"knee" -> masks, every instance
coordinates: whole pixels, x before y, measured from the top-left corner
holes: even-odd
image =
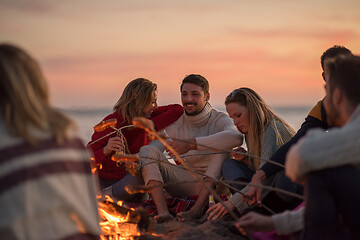
[[[160,159],[160,153],[162,156],[162,153],[155,147],[150,145],[146,145],[142,147],[141,148],[139,152],[140,160],[142,164],[157,161],[154,159]]]
[[[236,160],[232,159],[226,159],[223,163],[222,167],[223,169],[229,167],[233,166]]]
[[[238,160],[231,159],[227,159],[227,161],[226,159],[222,165],[222,173],[225,178],[227,177],[225,176],[227,176],[229,172],[233,172],[235,168],[238,168],[236,161]]]

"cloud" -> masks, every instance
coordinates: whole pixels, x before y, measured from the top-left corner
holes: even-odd
[[[241,49],[216,51],[201,51],[181,49],[175,51],[152,54],[122,54],[76,57],[48,58],[41,61],[46,73],[53,87],[57,91],[56,95],[62,96],[61,92],[81,92],[86,96],[97,96],[102,99],[107,99],[111,96],[118,96],[121,89],[132,79],[139,77],[146,77],[158,83],[162,98],[170,99],[169,101],[173,102],[178,100],[178,86],[183,77],[187,74],[194,73],[202,74],[210,80],[214,101],[222,103],[225,96],[230,90],[242,86],[248,86],[261,91],[280,94],[286,86],[296,89],[308,89],[303,92],[312,92],[312,83],[319,83],[320,70],[318,66],[318,59],[312,60],[307,56],[295,53],[284,56],[276,56],[260,48],[245,48]]]
[[[277,38],[286,39],[290,38],[300,39],[322,40],[337,39],[343,41],[347,41],[350,39],[359,37],[359,33],[353,30],[347,29],[342,30],[330,29],[311,29],[307,30],[295,29],[285,29],[263,30],[251,30],[243,29],[229,30],[230,34],[242,37],[251,38],[260,38],[258,39],[267,38]]]

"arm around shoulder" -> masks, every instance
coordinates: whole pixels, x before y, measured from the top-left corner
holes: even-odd
[[[161,106],[156,108],[154,111],[151,116],[151,120],[153,121],[155,125],[157,130],[160,130],[168,126],[176,121],[181,117],[184,112],[182,106],[178,104],[170,104],[172,105]]]

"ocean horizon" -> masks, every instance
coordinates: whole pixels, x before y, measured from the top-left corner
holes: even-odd
[[[112,108],[95,108],[85,107],[83,108],[60,108],[60,110],[67,114],[72,120],[74,120],[78,128],[78,133],[79,137],[83,140],[85,144],[89,142],[93,133],[93,127],[98,123],[106,116],[112,112]],[[302,123],[312,107],[310,106],[278,106],[272,108],[274,112],[286,121],[292,127],[297,131],[300,127]],[[225,107],[223,106],[221,107],[214,107],[220,110],[226,112]]]

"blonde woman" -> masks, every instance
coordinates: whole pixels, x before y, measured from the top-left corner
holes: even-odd
[[[111,160],[112,155],[117,151],[125,150],[127,154],[135,154],[139,152],[140,148],[150,142],[145,131],[141,129],[132,127],[133,128],[124,128],[122,132],[125,138],[125,143],[114,133],[98,141],[97,140],[114,131],[110,128],[100,132],[96,132],[92,135],[92,139],[88,145],[93,152],[98,169],[99,180],[103,195],[107,195],[118,200],[141,202],[145,198],[144,194],[130,195],[125,191],[124,187],[129,184],[138,185],[143,183],[141,175],[133,176],[127,172],[124,164],[118,164]],[[116,128],[125,127],[132,124],[133,117],[143,117],[151,119],[155,125],[155,129],[160,130],[174,122],[183,114],[183,109],[181,105],[176,104],[157,107],[157,85],[149,80],[144,78],[138,78],[130,82],[125,88],[121,96],[113,108],[113,112],[104,118],[103,121],[113,119],[117,120]]]
[[[23,50],[10,44],[0,44],[0,197],[0,217],[0,239],[37,239],[41,240],[54,239],[98,239],[100,231],[98,221],[97,205],[93,180],[90,168],[90,156],[81,141],[72,135],[74,128],[71,120],[50,105],[47,85],[37,62]]]
[[[240,132],[245,134],[247,149],[247,153],[253,156],[259,157],[243,157],[243,155],[235,154],[234,159],[229,159],[224,162],[222,169],[225,180],[233,181],[240,180],[248,182],[251,181],[252,176],[265,162],[260,159],[268,159],[275,153],[278,148],[291,139],[295,132],[287,123],[274,113],[261,97],[254,91],[248,88],[239,88],[230,93],[226,98],[225,103],[227,112]],[[235,193],[225,204],[232,210],[236,208],[241,212],[246,207],[239,193]],[[216,205],[208,209],[209,216],[208,219],[215,219],[223,217],[228,211],[220,204]],[[240,185],[232,185],[243,193],[247,192],[248,188]],[[273,183],[274,178],[270,178],[265,184],[269,185]],[[239,151],[246,151],[240,148]]]

